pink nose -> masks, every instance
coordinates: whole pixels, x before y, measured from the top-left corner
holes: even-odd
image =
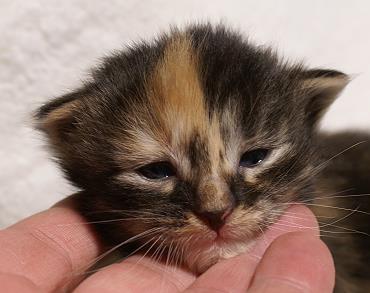
[[[200,218],[208,227],[217,232],[221,229],[221,227],[225,224],[227,219],[234,209],[230,207],[221,210],[203,211],[197,213],[198,218]]]

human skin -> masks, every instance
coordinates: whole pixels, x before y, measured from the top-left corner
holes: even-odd
[[[316,219],[307,207],[300,205],[292,205],[278,222],[271,226],[257,242],[251,251],[233,258],[219,262],[199,277],[185,270],[168,266],[154,261],[148,257],[133,256],[117,264],[110,265],[91,275],[81,282],[81,270],[96,259],[103,251],[90,225],[80,223],[86,222],[73,208],[73,196],[47,210],[19,222],[0,232],[0,292],[29,293],[64,292],[83,293],[112,292],[175,292],[198,293],[212,292],[285,293],[324,293],[333,291],[334,283],[334,268],[332,258],[327,248],[320,239]]]

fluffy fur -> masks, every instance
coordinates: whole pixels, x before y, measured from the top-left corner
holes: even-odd
[[[92,74],[90,79],[80,89],[46,104],[37,113],[38,127],[48,135],[54,153],[69,180],[83,192],[77,207],[88,220],[126,219],[95,227],[103,240],[111,246],[136,236],[132,242],[132,250],[141,246],[143,250],[153,247],[152,253],[170,252],[173,247],[182,252],[180,261],[193,271],[202,272],[218,260],[232,256],[246,250],[256,237],[283,212],[287,204],[308,199],[312,196],[314,178],[321,166],[317,150],[316,125],[325,111],[348,82],[348,77],[343,73],[331,70],[308,69],[301,64],[291,64],[281,60],[271,49],[255,46],[237,33],[222,26],[198,25],[181,30],[174,29],[149,43],[141,43],[109,57]],[[141,168],[160,162],[170,165],[175,175],[159,179],[149,179],[140,172]],[[266,158],[251,169],[240,164],[243,154],[259,149],[269,150]]]

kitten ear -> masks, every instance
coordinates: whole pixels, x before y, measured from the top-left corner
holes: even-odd
[[[322,69],[312,69],[304,72],[303,81],[303,89],[307,94],[308,99],[307,100],[305,112],[309,123],[314,126],[316,125],[326,111],[350,81],[349,76],[339,71]]]
[[[36,128],[44,132],[53,140],[59,141],[63,141],[67,140],[68,136],[72,133],[75,127],[76,121],[76,114],[81,106],[81,101],[82,93],[78,91],[71,93],[55,99],[39,108],[35,114]]]

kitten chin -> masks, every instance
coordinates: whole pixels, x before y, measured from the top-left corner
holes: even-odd
[[[220,261],[228,259],[236,256],[246,252],[254,245],[254,241],[247,241],[243,242],[237,241],[239,242],[218,242],[210,244],[205,247],[193,247],[186,252],[184,259],[185,265],[192,271],[198,274],[205,272],[207,270],[213,265]]]

